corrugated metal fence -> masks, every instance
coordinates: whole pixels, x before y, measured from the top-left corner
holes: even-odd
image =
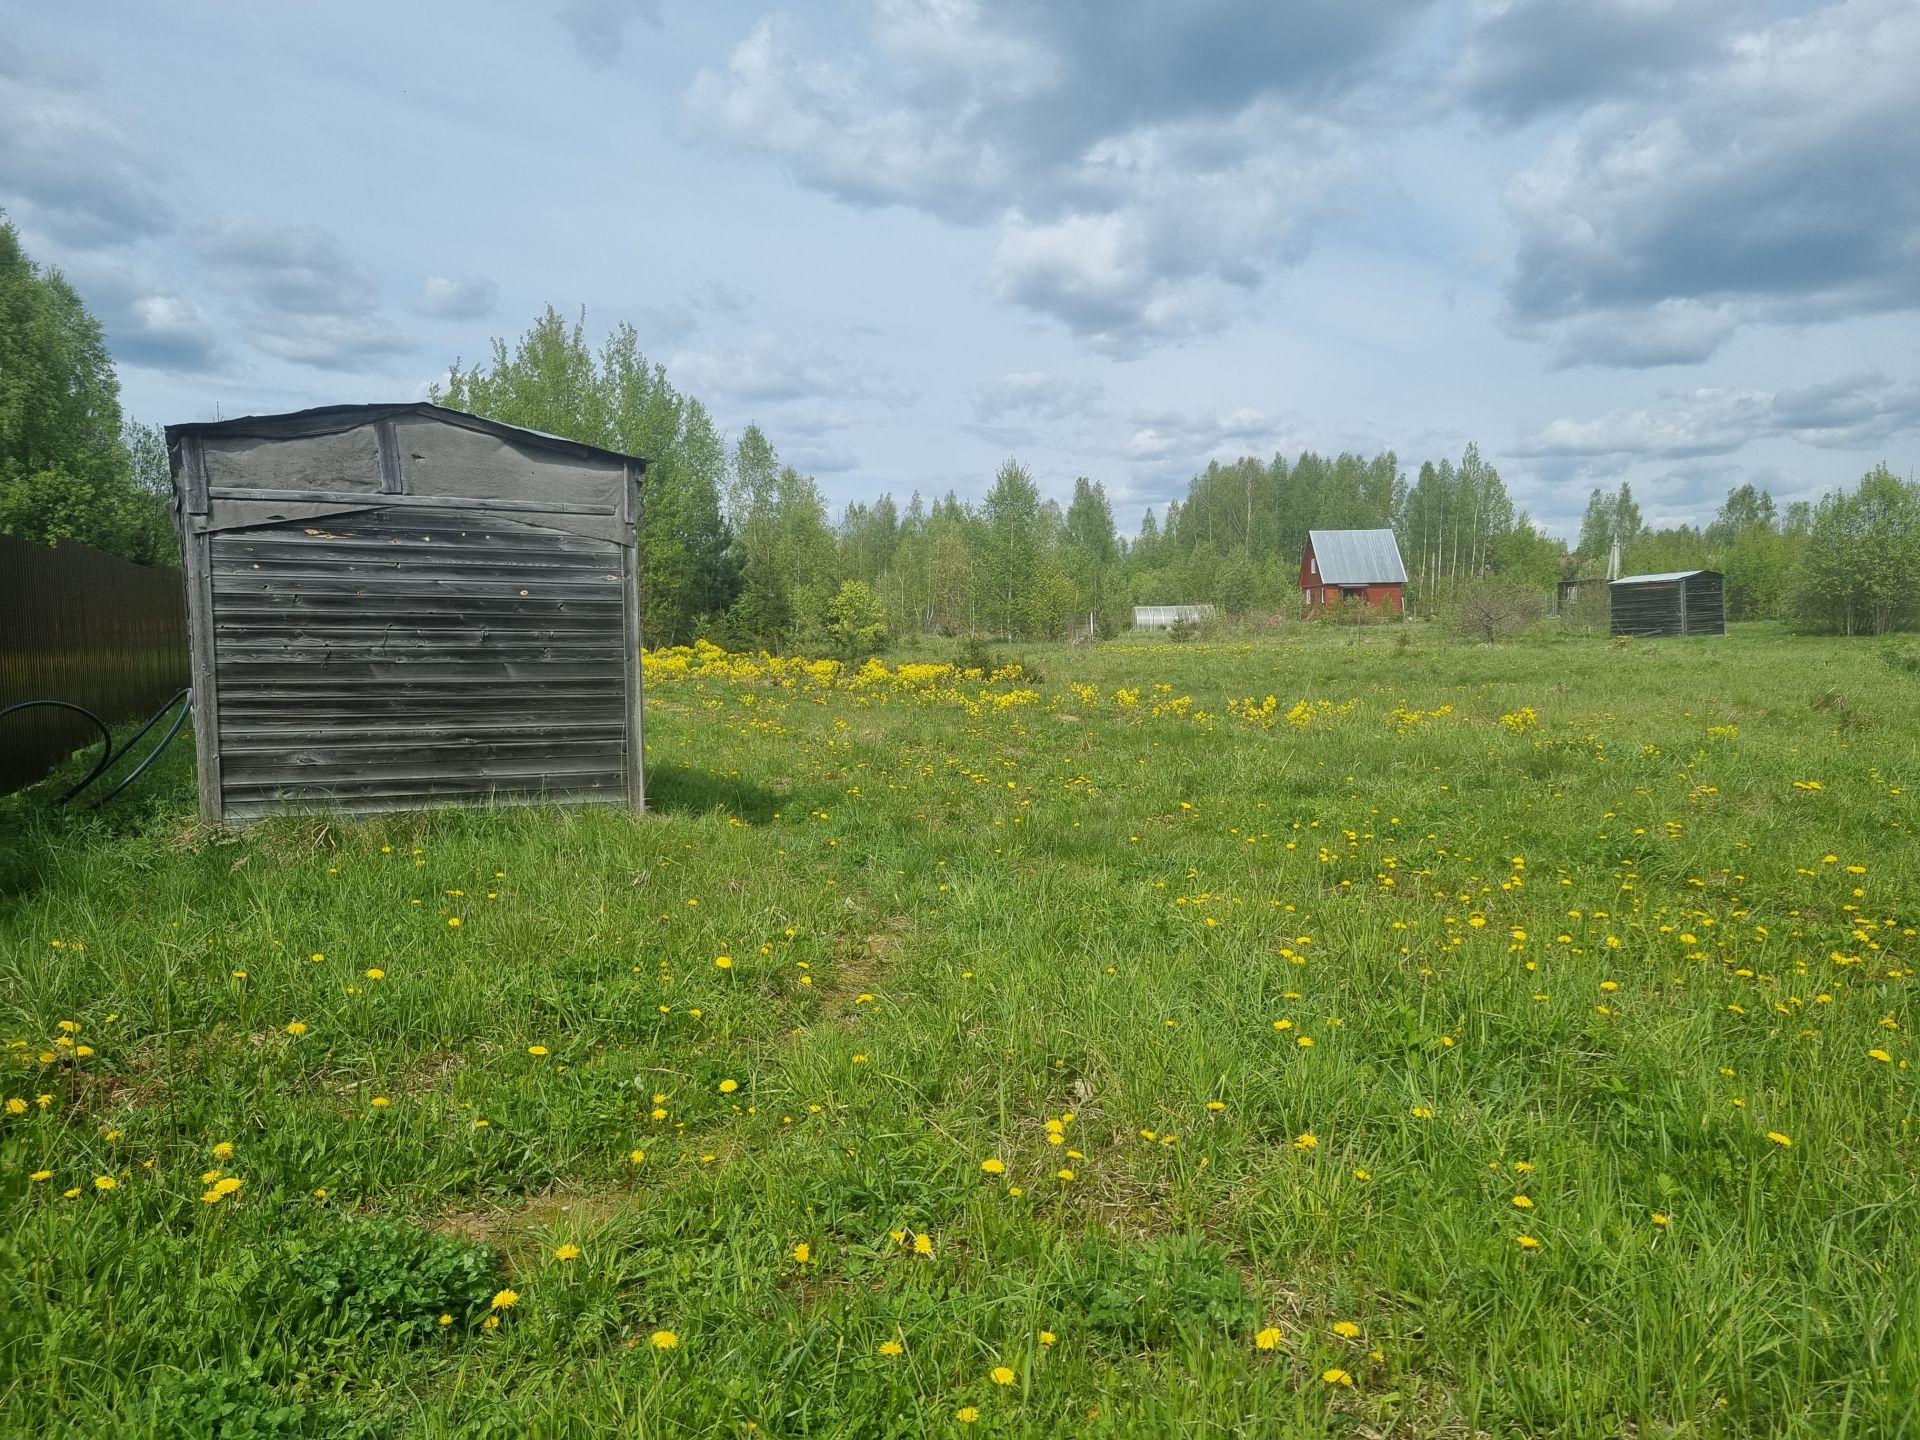
[[[51,548],[0,535],[0,709],[23,699],[61,699],[90,708],[110,723],[145,716],[188,684],[188,667],[183,582],[179,571],[145,568],[73,541]],[[98,734],[81,716],[50,709],[36,709],[0,718],[0,794],[31,782]]]

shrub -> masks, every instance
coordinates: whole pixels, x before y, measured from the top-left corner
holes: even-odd
[[[969,634],[961,640],[955,651],[953,662],[960,671],[978,670],[983,677],[992,677],[998,672],[1016,670],[1022,683],[1032,685],[1044,683],[1044,678],[1039,668],[1020,656],[999,654],[987,638],[978,634]]]
[[[1544,617],[1545,607],[1541,596],[1533,589],[1497,579],[1491,578],[1472,582],[1459,588],[1452,599],[1447,616],[1450,627],[1463,638],[1490,644],[1505,640],[1538,624]]]

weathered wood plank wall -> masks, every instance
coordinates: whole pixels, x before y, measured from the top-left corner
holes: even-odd
[[[434,516],[379,509],[329,521],[217,533],[210,544],[223,809],[236,819],[299,803],[350,809],[415,808],[453,798],[624,799],[626,790],[624,558],[621,547],[497,518]]]
[[[281,447],[253,432],[221,439],[211,478],[197,433],[179,436],[177,458],[197,671],[212,702],[202,710],[202,810],[209,818],[246,819],[283,810],[387,811],[495,801],[643,803],[633,484],[641,464],[616,456],[549,455],[472,427],[386,406],[347,436],[297,434]],[[256,471],[273,483],[247,484]]]

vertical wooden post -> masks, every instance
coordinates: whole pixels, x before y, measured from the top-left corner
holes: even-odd
[[[376,421],[374,427],[380,467],[383,494],[403,494],[406,490],[401,465],[396,429],[390,416]]]
[[[180,515],[186,596],[194,730],[198,775],[199,812],[203,821],[216,824],[223,818],[216,646],[208,522],[209,500],[202,441],[195,435],[180,438],[179,470],[176,481],[181,497]]]
[[[628,541],[623,550],[624,645],[627,664],[626,699],[627,705],[628,803],[636,812],[645,810],[644,770],[645,762],[643,710],[644,702],[641,651],[645,639],[641,633],[638,579],[641,560],[638,534],[644,462],[639,470],[626,466],[621,513]]]

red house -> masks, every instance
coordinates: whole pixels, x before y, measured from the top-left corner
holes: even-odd
[[[1391,529],[1360,530],[1310,530],[1301,565],[1299,581],[1305,613],[1309,617],[1350,598],[1360,598],[1370,605],[1403,614],[1405,609],[1404,591],[1408,576]]]

